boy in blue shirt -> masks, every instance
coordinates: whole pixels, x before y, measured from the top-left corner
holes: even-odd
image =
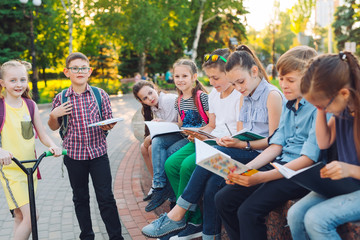
[[[277,69],[279,72],[280,85],[288,102],[284,105],[281,116],[279,126],[269,141],[270,146],[253,160],[246,165],[252,168],[260,171],[251,176],[244,176],[234,173],[228,175],[227,185],[215,195],[215,200],[216,206],[230,239],[247,239],[251,240],[258,239],[267,239],[266,231],[265,218],[270,211],[289,200],[303,197],[308,191],[290,180],[286,179],[275,169],[269,163],[273,160],[290,168],[296,170],[309,166],[318,160],[320,150],[317,145],[315,131],[316,108],[301,97],[300,86],[302,75],[302,71],[305,67],[307,61],[317,55],[315,50],[306,46],[300,46],[290,50],[281,56],[277,64]]]

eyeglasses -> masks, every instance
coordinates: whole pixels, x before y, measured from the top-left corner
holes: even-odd
[[[210,60],[213,62],[215,62],[219,60],[220,59],[224,61],[226,64],[227,60],[222,56],[218,55],[214,55],[206,54],[204,57],[204,61],[207,62]]]
[[[331,98],[328,103],[325,107],[315,106],[317,109],[321,110],[326,111],[326,109],[330,106],[337,96],[337,94]]]
[[[72,73],[79,73],[80,70],[82,73],[87,73],[91,70],[90,69],[89,67],[80,67],[82,68],[76,67],[71,67],[67,68],[70,69]]]

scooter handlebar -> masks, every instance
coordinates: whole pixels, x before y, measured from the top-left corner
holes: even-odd
[[[45,154],[46,157],[55,155],[49,151],[46,151]],[[62,155],[66,155],[67,154],[67,150],[65,149],[62,150]]]

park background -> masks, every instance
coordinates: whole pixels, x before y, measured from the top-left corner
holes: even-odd
[[[179,57],[187,57],[194,59],[200,68],[203,56],[217,48],[229,47],[233,49],[237,44],[247,44],[256,52],[275,85],[277,73],[273,67],[280,55],[292,47],[299,45],[307,45],[315,48],[319,53],[336,52],[347,49],[359,56],[360,46],[355,44],[360,41],[360,0],[354,0],[238,0],[29,0],[0,0],[0,64],[12,59],[19,59],[31,62],[33,66],[31,73],[31,85],[34,100],[40,103],[50,102],[57,93],[71,85],[70,81],[66,79],[62,72],[66,57],[71,52],[80,51],[89,57],[91,66],[94,70],[91,79],[91,84],[103,88],[110,94],[129,93],[135,73],[146,74],[164,89],[173,89],[175,85],[164,82],[164,74]],[[200,75],[200,80],[207,86],[208,82],[206,77]]]

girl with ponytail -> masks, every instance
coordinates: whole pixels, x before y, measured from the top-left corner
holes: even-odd
[[[341,54],[329,54],[320,56],[312,61],[309,65],[301,83],[301,91],[304,97],[317,108],[316,129],[316,137],[320,149],[327,149],[334,143],[335,139],[338,152],[338,160],[328,163],[320,172],[321,177],[336,180],[346,178],[351,178],[355,181],[360,183],[360,72],[359,63],[355,56],[349,52],[339,53]],[[360,190],[351,193],[328,198],[312,191],[289,209],[288,220],[293,239],[341,239],[336,230],[337,226],[352,221],[360,221],[360,215],[359,204],[360,202]],[[326,118],[326,113],[332,113],[333,116],[328,122]]]
[[[138,92],[138,97],[143,91],[146,98],[140,96],[140,100],[143,105],[143,113],[146,109],[146,105],[151,106],[154,115],[154,110],[162,111],[172,109],[172,112],[175,112],[175,120],[171,120],[176,123],[181,127],[189,127],[198,128],[208,124],[208,96],[206,90],[197,79],[197,67],[193,61],[186,59],[180,59],[173,65],[175,85],[178,91],[178,96],[169,101],[162,103],[160,93],[159,104],[155,104],[155,98],[146,95],[148,91],[155,91],[150,89]],[[165,202],[168,198],[172,199],[173,191],[167,180],[164,168],[165,162],[167,158],[189,142],[182,133],[171,133],[163,135],[157,136],[151,139],[151,150],[153,173],[153,183],[152,187],[153,191],[144,198],[144,200],[152,199],[144,209],[148,212],[154,210]],[[170,120],[158,117],[152,121],[168,121]],[[142,82],[138,82],[135,86],[139,85]],[[150,114],[144,114],[144,118]],[[150,103],[145,101],[151,99]],[[156,95],[154,92],[152,95]]]

